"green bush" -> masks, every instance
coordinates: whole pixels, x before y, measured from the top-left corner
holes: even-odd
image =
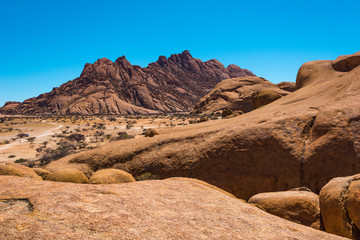
[[[21,158],[14,161],[16,163],[20,163],[27,162],[27,160],[23,158]]]

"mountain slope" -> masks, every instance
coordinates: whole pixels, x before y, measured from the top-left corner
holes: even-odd
[[[180,54],[173,54],[168,59],[164,56],[160,56],[158,60],[144,68],[130,63],[124,56],[120,57],[114,62],[104,58],[98,60],[93,64],[86,63],[80,77],[66,83],[48,93],[42,94],[37,97],[28,99],[21,103],[11,102],[0,108],[0,112],[7,114],[37,114],[41,113],[52,114],[147,114],[163,112],[174,112],[189,111],[198,100],[207,93],[219,82],[224,79],[243,76],[255,76],[251,72],[234,65],[230,65],[226,68],[218,61],[214,59],[204,62],[191,56],[188,50]]]

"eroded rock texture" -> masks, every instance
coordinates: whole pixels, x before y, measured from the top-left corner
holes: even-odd
[[[343,238],[293,223],[269,214],[253,206],[220,191],[199,180],[179,178],[162,180],[154,180],[129,183],[105,185],[81,184],[41,181],[18,177],[0,176],[0,231],[2,239],[185,239],[316,239],[343,239]]]

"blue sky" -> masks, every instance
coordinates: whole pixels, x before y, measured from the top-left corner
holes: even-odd
[[[6,101],[21,101],[48,91],[80,75],[85,63],[95,61],[99,58],[106,57],[113,61],[124,54],[130,62],[145,67],[149,63],[157,60],[158,56],[181,52],[187,49],[195,57],[204,60],[216,58],[225,65],[236,64],[253,72],[275,83],[283,81],[295,81],[298,68],[306,61],[325,59],[333,59],[340,55],[349,54],[360,51],[359,0],[341,0],[243,1],[186,1],[130,1],[54,0],[38,1],[0,0],[0,103],[1,107]]]

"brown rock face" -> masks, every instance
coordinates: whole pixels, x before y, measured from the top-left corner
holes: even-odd
[[[282,97],[281,94],[278,93],[271,89],[262,89],[253,97],[253,101],[254,105],[255,108],[259,108],[264,106]]]
[[[324,226],[327,232],[346,237],[354,239],[360,239],[360,189],[360,174],[348,177],[341,177],[333,179],[320,190],[320,201],[321,213]]]
[[[257,204],[264,208],[267,212],[288,220],[291,221],[318,229],[320,229],[320,217],[319,196],[311,192],[305,191],[280,191],[278,192],[274,192],[262,193],[255,195],[248,200],[249,203]]]
[[[276,85],[260,77],[249,76],[247,77],[241,77],[223,80],[223,81],[216,85],[214,89],[202,98],[200,100],[195,106],[192,112],[194,114],[210,114],[214,112],[226,109],[235,110],[240,110],[244,112],[244,113],[249,112],[255,109],[253,98],[256,94],[262,90],[267,89],[274,92],[278,96],[283,96],[288,94],[289,92],[282,90]]]
[[[196,180],[177,178],[173,179],[145,181],[131,183],[111,185],[91,185],[30,180],[18,177],[8,177],[0,176],[0,231],[3,239],[148,239],[268,239],[343,239],[343,238],[293,223],[269,214],[239,200],[224,194]]]
[[[10,103],[1,108],[0,112],[7,114],[19,113],[24,114],[46,113],[59,114],[146,114],[164,112],[174,112],[189,111],[198,100],[212,89],[221,80],[235,76],[255,76],[251,72],[234,65],[225,68],[220,62],[214,59],[204,62],[191,56],[188,50],[182,53],[171,55],[167,60],[165,56],[160,56],[158,61],[150,64],[145,68],[131,64],[123,55],[113,62],[105,58],[100,59],[93,64],[86,64],[80,77],[66,83],[48,93],[42,94],[35,98],[28,99],[21,103]]]

